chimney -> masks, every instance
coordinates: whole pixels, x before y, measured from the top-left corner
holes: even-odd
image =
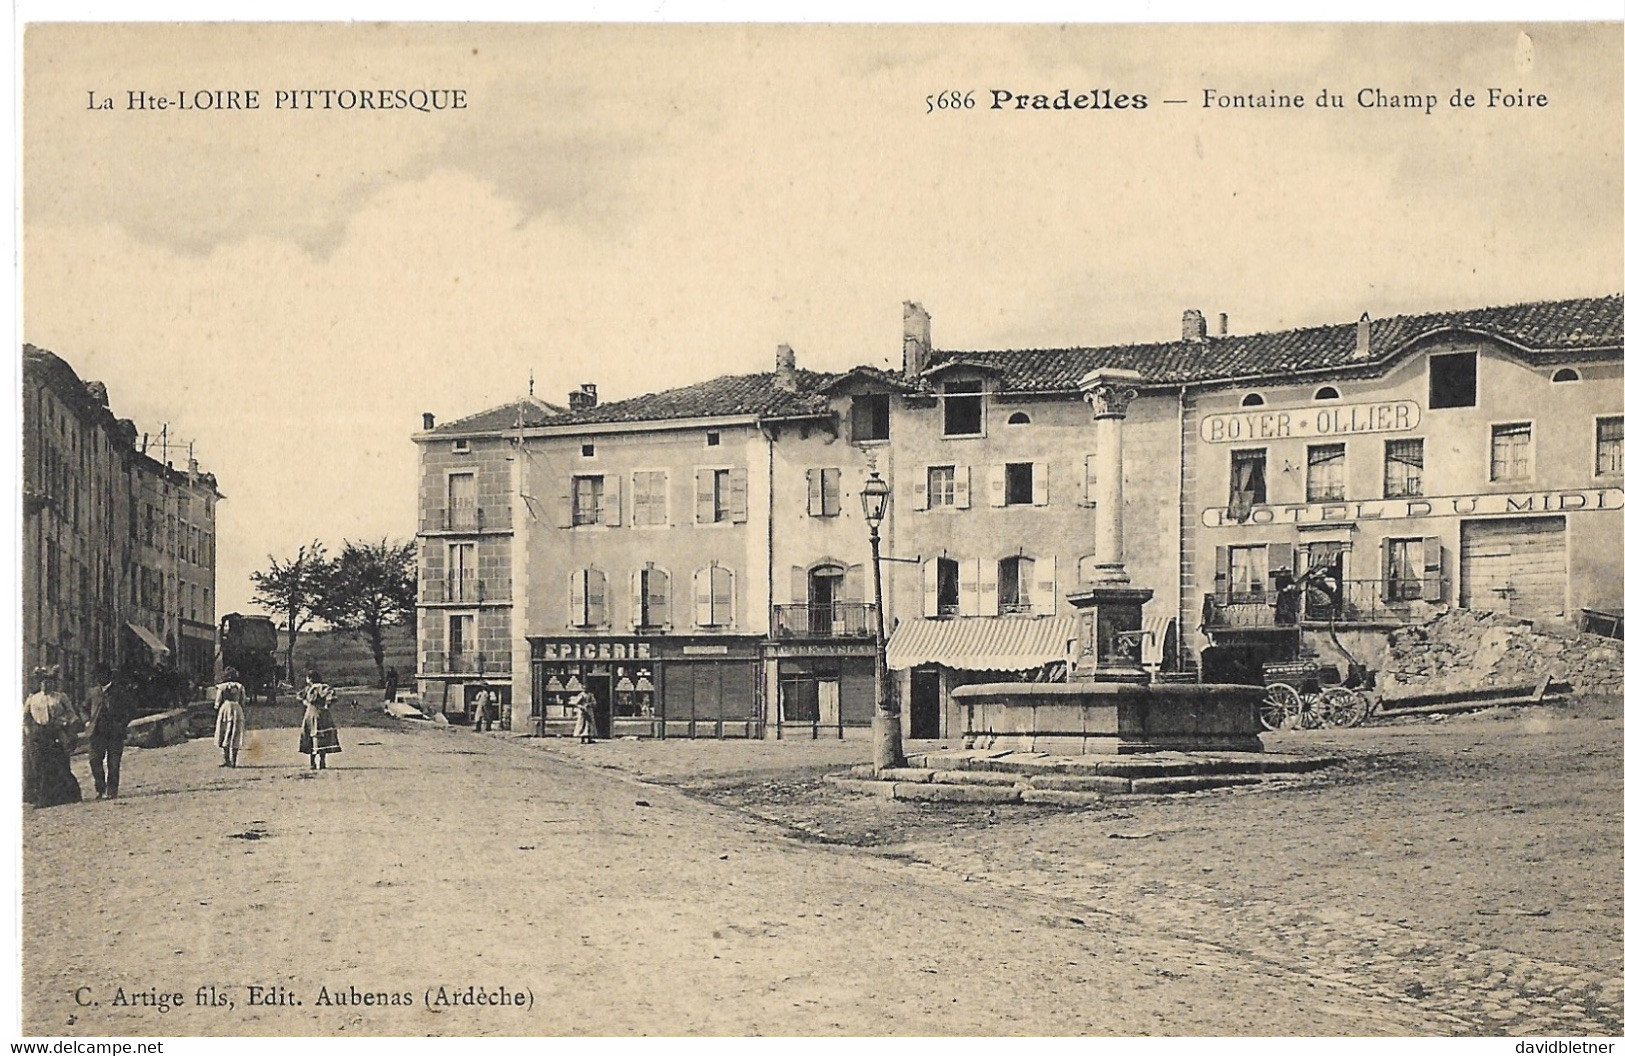
[[[1188,342],[1200,342],[1206,339],[1206,321],[1200,310],[1188,309],[1183,312],[1182,325],[1182,340]]]
[[[198,460],[194,457],[188,458],[188,467],[187,472],[189,483],[196,484],[199,473],[199,465]]]
[[[83,384],[86,391],[92,400],[100,406],[105,408],[109,407],[109,400],[108,391],[105,384],[99,381],[88,381]]]
[[[774,386],[779,390],[791,393],[796,392],[798,387],[795,352],[789,344],[780,344],[776,352],[774,378]]]
[[[1228,318],[1227,313],[1220,312],[1218,316],[1217,329],[1217,336],[1226,336],[1228,332]]]
[[[596,384],[588,383],[582,383],[579,388],[569,394],[569,410],[578,411],[597,407],[598,397]]]
[[[1368,312],[1364,312],[1356,324],[1356,338],[1353,358],[1358,359],[1370,358],[1371,353],[1370,341],[1371,333],[1371,320]]]
[[[904,317],[903,374],[908,381],[915,381],[931,366],[932,350],[930,331],[930,316],[919,304],[906,300],[903,304]]]
[[[427,412],[422,413],[423,431],[431,431],[435,426],[435,417],[433,413]]]

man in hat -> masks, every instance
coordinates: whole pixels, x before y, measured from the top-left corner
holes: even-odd
[[[90,766],[96,789],[97,798],[118,798],[122,756],[129,726],[135,711],[135,680],[122,670],[117,677],[110,677],[107,665],[99,662],[94,669],[94,685],[85,698],[89,715],[85,725],[89,746]]]

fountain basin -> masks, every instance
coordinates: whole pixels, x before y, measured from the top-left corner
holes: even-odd
[[[1258,714],[1260,687],[1224,684],[1024,683],[968,685],[951,692],[960,710],[964,747],[1068,755],[1116,755],[1171,751],[1263,751]]]

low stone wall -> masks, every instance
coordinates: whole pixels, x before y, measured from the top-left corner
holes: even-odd
[[[1393,702],[1407,695],[1453,692],[1485,687],[1527,685],[1549,675],[1553,680],[1568,682],[1577,694],[1619,695],[1622,684],[1622,642],[1583,632],[1564,624],[1538,623],[1482,611],[1449,608],[1429,622],[1393,632],[1382,661],[1377,690],[1384,700]]]

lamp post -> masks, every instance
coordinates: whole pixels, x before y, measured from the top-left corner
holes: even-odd
[[[892,490],[876,471],[872,470],[860,493],[865,521],[869,525],[875,585],[875,648],[875,708],[873,720],[874,757],[873,761],[877,776],[881,770],[902,767],[905,763],[902,747],[900,713],[887,691],[886,642],[882,583],[879,527],[887,513]]]

